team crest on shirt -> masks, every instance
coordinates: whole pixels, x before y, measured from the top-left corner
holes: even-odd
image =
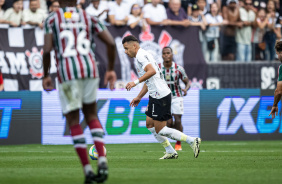
[[[157,92],[154,92],[156,93],[152,95],[155,97],[160,97],[160,94]]]
[[[75,12],[65,12],[64,15],[65,19],[73,21],[77,21],[75,22],[79,21],[79,14]]]
[[[29,69],[30,73],[32,76],[32,78],[36,78],[41,79],[43,75],[43,62],[42,60],[43,50],[42,48],[39,52],[38,49],[35,47],[33,47],[31,53],[29,50],[25,51],[25,53],[28,58],[29,63],[30,67]]]
[[[65,19],[71,19],[72,15],[72,13],[70,12],[65,12],[64,15]]]
[[[166,74],[166,80],[170,80],[171,77],[170,74]]]

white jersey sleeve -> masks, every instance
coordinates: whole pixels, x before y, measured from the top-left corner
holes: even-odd
[[[142,67],[143,71],[147,65],[150,64],[149,60],[148,55],[144,54],[142,56],[141,54],[139,58],[138,56],[138,60],[137,60],[141,67]]]
[[[136,63],[136,69],[140,78],[142,76],[147,72],[143,69],[150,63],[155,70],[156,72],[157,73],[145,81],[146,84],[148,88],[149,94],[152,98],[156,98],[159,99],[164,97],[171,93],[171,92],[168,86],[165,81],[162,73],[153,56],[149,53],[141,48],[140,48],[137,53],[136,58],[137,62]]]

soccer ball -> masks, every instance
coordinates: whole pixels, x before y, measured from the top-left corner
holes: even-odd
[[[91,148],[89,150],[89,155],[92,160],[97,160],[98,158],[98,153],[96,149],[95,145],[91,146]],[[106,156],[106,149],[104,146],[104,150]]]

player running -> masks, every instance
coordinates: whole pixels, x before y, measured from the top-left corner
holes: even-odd
[[[44,69],[43,88],[47,91],[53,90],[53,84],[49,75],[50,63],[50,52],[54,47],[57,64],[57,68],[59,95],[63,112],[66,118],[71,131],[71,135],[73,139],[74,146],[83,166],[85,177],[85,183],[104,182],[107,178],[108,172],[107,160],[104,151],[103,129],[97,117],[96,98],[99,81],[98,69],[94,58],[94,54],[91,48],[91,42],[93,39],[93,33],[96,32],[99,38],[107,45],[108,63],[108,70],[105,75],[105,83],[110,83],[110,88],[113,89],[116,76],[114,69],[115,49],[116,51],[114,40],[105,27],[99,22],[97,18],[88,16],[85,11],[76,8],[76,0],[60,0],[59,2],[62,8],[55,12],[49,15],[44,24],[45,35],[44,40],[45,41],[43,59]],[[95,176],[88,159],[87,148],[83,131],[79,124],[79,109],[82,109],[86,121],[90,130],[99,155],[98,162],[98,172]]]
[[[133,107],[139,106],[138,105],[144,95],[149,91],[149,101],[147,109],[145,113],[146,115],[146,126],[150,132],[154,135],[158,142],[162,144],[166,151],[165,155],[159,159],[174,159],[178,158],[178,154],[173,148],[166,137],[168,137],[178,141],[185,141],[190,145],[194,152],[194,157],[197,158],[199,156],[201,139],[188,136],[177,130],[170,128],[166,127],[167,120],[172,119],[171,112],[171,92],[165,81],[161,72],[153,56],[146,51],[140,48],[139,41],[133,36],[131,35],[124,38],[122,42],[125,52],[128,56],[132,58],[136,58],[136,67],[138,74],[140,78],[133,82],[129,82],[126,86],[126,90],[130,90],[141,82],[145,82],[143,87],[138,96],[131,101],[130,106]]]
[[[163,63],[159,63],[159,66],[164,76],[166,82],[171,91],[172,97],[171,108],[171,112],[174,117],[175,121],[171,119],[167,121],[167,126],[171,128],[174,128],[182,132],[183,132],[183,127],[181,122],[181,118],[184,111],[183,102],[183,97],[181,96],[186,96],[187,92],[190,87],[189,83],[189,79],[185,72],[184,68],[178,65],[174,62],[173,61],[173,53],[171,48],[169,47],[164,47],[162,51],[162,53]],[[177,141],[175,145],[175,151],[182,150],[181,144],[181,141]],[[181,89],[179,82],[180,78],[184,82],[185,86],[185,89]],[[184,94],[183,95],[182,95],[182,90]]]
[[[276,114],[277,117],[278,115],[278,103],[280,102],[282,95],[282,64],[279,66],[278,73],[278,75],[277,86],[275,90],[274,97],[274,101],[273,106],[269,115],[269,116],[272,115],[272,119],[274,119]],[[282,63],[282,45],[282,41],[277,41],[275,45],[276,54],[278,55],[278,58],[281,63]]]

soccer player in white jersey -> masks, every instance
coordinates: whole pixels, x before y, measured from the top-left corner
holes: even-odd
[[[133,82],[129,82],[126,86],[126,90],[130,90],[141,82],[145,82],[143,87],[138,96],[131,101],[130,106],[133,107],[139,106],[138,105],[144,95],[149,91],[149,101],[147,109],[145,113],[146,115],[146,126],[151,133],[153,133],[158,142],[162,144],[166,151],[165,155],[159,159],[174,159],[178,158],[178,155],[169,142],[167,137],[179,141],[185,141],[190,145],[194,152],[194,157],[197,158],[199,156],[201,139],[188,136],[177,130],[170,128],[166,126],[168,120],[172,118],[171,113],[171,91],[167,85],[165,81],[162,73],[155,60],[151,54],[140,47],[139,42],[134,36],[130,35],[131,36],[124,37],[122,41],[123,46],[127,55],[132,58],[136,58],[136,67],[138,74],[140,78]]]
[[[178,130],[182,132],[183,132],[183,128],[181,120],[184,111],[183,96],[187,96],[187,92],[190,87],[189,83],[189,79],[183,67],[173,62],[173,53],[171,48],[169,47],[164,47],[162,51],[162,53],[163,63],[159,63],[159,66],[164,76],[166,82],[168,86],[171,90],[172,98],[171,108],[171,112],[174,117],[175,122],[172,119],[168,120],[167,125],[168,127],[177,129]],[[177,141],[175,145],[175,151],[182,150],[181,144],[181,141]],[[179,81],[181,80],[185,83],[185,88],[181,89]]]
[[[107,47],[109,64],[105,77],[105,84],[109,81],[111,89],[113,89],[116,76],[114,69],[115,51],[115,43],[113,38],[107,30],[105,26],[99,22],[97,18],[87,15],[85,11],[76,8],[76,0],[60,0],[59,3],[62,8],[50,14],[45,21],[44,26],[45,35],[44,40],[44,46],[43,63],[44,69],[43,88],[48,91],[53,89],[52,81],[49,75],[50,63],[50,53],[54,48],[57,64],[57,70],[59,94],[63,113],[66,117],[70,130],[74,146],[83,167],[85,176],[85,184],[96,182],[103,182],[107,179],[108,173],[107,158],[106,160],[104,149],[103,129],[98,119],[97,115],[96,98],[99,81],[99,76],[93,50],[91,48],[91,43],[94,31],[100,39],[105,43]],[[91,165],[89,162],[86,142],[83,130],[79,124],[79,110],[82,109],[84,116],[92,135],[92,137],[98,153],[98,172],[96,176],[94,173]]]

